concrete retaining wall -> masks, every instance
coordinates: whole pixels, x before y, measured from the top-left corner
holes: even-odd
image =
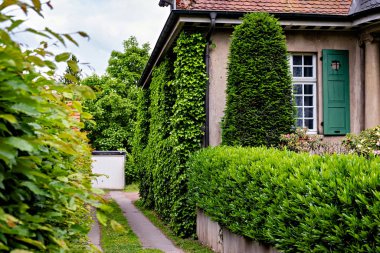
[[[211,248],[214,252],[221,253],[279,253],[279,251],[261,244],[248,238],[241,236],[235,234],[226,229],[221,227],[218,223],[211,220],[202,210],[197,210],[197,232],[198,240],[203,244]]]

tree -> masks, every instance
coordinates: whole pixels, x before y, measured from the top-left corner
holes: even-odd
[[[130,87],[127,91],[126,85],[119,80],[108,76],[103,76],[99,77],[95,75],[83,80],[81,83],[94,88],[97,92],[97,98],[94,100],[87,100],[84,104],[85,108],[93,115],[93,121],[87,122],[85,130],[89,131],[88,136],[93,147],[98,150],[114,150],[123,149],[130,152],[130,142],[133,135],[133,129],[136,118],[137,111],[135,102],[137,98],[137,87]]]
[[[292,96],[292,85],[288,61],[285,37],[278,21],[270,15],[265,13],[252,13],[245,16],[242,24],[236,27],[233,34],[229,59],[227,93],[227,105],[222,124],[222,143],[228,145],[256,146],[265,145],[270,146],[279,144],[279,139],[281,134],[290,132],[295,123],[295,114]]]
[[[124,52],[112,51],[111,56],[108,62],[107,72],[110,76],[118,79],[124,83],[129,87],[133,85],[136,85],[140,77],[149,58],[149,53],[150,47],[148,43],[144,44],[140,47],[135,37],[132,36],[128,40],[123,41]]]
[[[89,122],[86,126],[85,130],[89,131],[89,137],[94,148],[98,150],[110,150],[123,149],[130,153],[135,123],[137,119],[137,103],[138,92],[137,83],[141,75],[149,56],[149,44],[144,44],[140,47],[135,37],[131,37],[124,42],[124,52],[112,51],[109,61],[109,65],[107,69],[107,75],[100,77],[94,76],[84,79],[82,83],[91,87],[97,92],[97,96],[96,100],[90,101],[86,101],[85,106],[89,112],[93,115],[93,123]]]
[[[76,56],[72,54],[70,60],[69,58],[68,64],[63,75],[59,80],[59,81],[65,85],[67,85],[77,83],[81,80],[82,74],[82,70],[80,69],[78,69],[78,65],[79,61]]]

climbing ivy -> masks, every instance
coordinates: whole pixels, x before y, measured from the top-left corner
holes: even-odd
[[[205,95],[207,78],[206,71],[206,67],[204,61],[205,41],[200,34],[194,34],[190,35],[182,34],[177,41],[177,45],[174,49],[177,58],[174,64],[174,72],[175,74],[174,85],[176,92],[176,100],[173,109],[173,116],[171,117],[173,153],[178,160],[178,164],[171,173],[172,179],[171,186],[171,190],[173,197],[173,204],[171,208],[171,222],[176,233],[185,236],[192,232],[195,225],[195,210],[189,203],[187,184],[188,179],[186,163],[190,155],[195,151],[201,148],[203,132],[203,128],[205,120]]]
[[[185,165],[190,154],[200,148],[203,134],[202,127],[205,121],[205,109],[204,100],[207,76],[206,75],[204,59],[205,41],[200,34],[192,34],[182,33],[177,40],[173,52],[173,59],[166,59],[155,69],[150,87],[149,121],[150,125],[149,131],[148,144],[142,155],[145,165],[142,171],[142,178],[140,188],[142,199],[145,205],[155,209],[162,218],[171,225],[176,234],[183,236],[191,235],[194,231],[195,226],[195,209],[189,205],[187,195],[187,169]]]
[[[147,179],[138,180],[142,178],[142,172],[146,162],[144,155],[143,157],[144,150],[147,144],[149,123],[148,112],[149,91],[141,88],[136,87],[137,93],[136,107],[137,111],[136,116],[136,122],[134,123],[133,136],[130,144],[132,153],[128,154],[125,171],[126,178],[126,183],[130,183],[140,181],[141,185],[150,183]],[[142,195],[144,193],[139,193]]]
[[[245,16],[242,24],[236,27],[232,37],[228,69],[227,104],[222,126],[222,134],[223,144],[230,145],[256,146],[265,145],[270,146],[279,144],[280,135],[290,132],[295,123],[294,106],[292,102],[292,86],[288,63],[285,37],[278,21],[272,16],[266,13],[252,13]]]

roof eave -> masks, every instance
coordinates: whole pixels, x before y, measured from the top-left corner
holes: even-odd
[[[240,12],[197,10],[172,10],[167,20],[154,48],[146,66],[138,83],[139,86],[146,87],[150,81],[153,69],[161,59],[161,58],[171,45],[179,31],[177,30],[182,28],[178,21],[181,16],[188,16],[208,18],[211,12],[217,12],[218,19],[223,18],[233,20],[234,18],[236,22],[240,22],[241,17],[248,12]],[[290,13],[271,13],[280,20],[305,21],[316,21],[323,20],[329,22],[348,22],[352,21],[352,15],[328,15],[324,14]]]

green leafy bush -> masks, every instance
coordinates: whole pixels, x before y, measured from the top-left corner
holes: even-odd
[[[155,69],[150,87],[149,122],[149,132],[147,146],[143,152],[134,152],[133,160],[139,159],[142,168],[141,173],[140,193],[144,205],[155,209],[164,221],[170,224],[176,234],[182,236],[188,236],[194,233],[195,221],[194,211],[188,203],[187,172],[186,162],[190,154],[200,148],[203,134],[202,127],[205,121],[204,100],[206,85],[206,75],[204,59],[205,42],[201,34],[190,34],[182,33],[177,40],[173,52],[173,59],[168,59],[162,62],[159,67]]]
[[[227,90],[227,103],[222,125],[222,143],[228,145],[257,146],[265,145],[270,146],[279,144],[280,134],[289,133],[294,125],[295,121],[294,106],[292,102],[292,85],[288,62],[285,37],[278,21],[267,13],[252,13],[245,16],[242,24],[236,27],[232,37],[229,60]]]
[[[343,143],[351,152],[366,156],[367,157],[375,156],[379,156],[380,154],[380,126],[377,126],[377,127],[369,129],[362,131],[359,135],[349,134],[346,137],[346,138]]]
[[[348,148],[344,145],[342,145],[341,141],[334,141],[324,140],[322,135],[312,134],[307,134],[307,128],[296,128],[294,133],[286,134],[282,134],[280,137],[280,147],[291,151],[300,152],[308,152],[308,153],[321,155],[328,154],[348,154]]]
[[[83,123],[76,121],[71,115],[75,112],[82,112],[81,103],[74,101],[70,107],[66,102],[75,98],[89,98],[95,96],[89,87],[70,84],[66,85],[58,84],[54,79],[57,62],[65,62],[75,69],[79,69],[75,62],[69,60],[72,55],[67,52],[56,55],[49,51],[49,42],[42,42],[38,48],[25,50],[9,36],[25,21],[16,19],[8,14],[10,9],[19,6],[26,14],[29,9],[41,13],[41,1],[34,0],[31,5],[22,1],[3,1],[0,7],[0,70],[0,215],[0,252],[62,252],[66,250],[75,250],[84,251],[88,243],[87,234],[90,225],[89,204],[97,204],[91,196],[90,167],[91,163],[89,146],[85,134],[76,129],[83,127]],[[67,39],[75,43],[70,34],[58,34],[47,28],[41,32],[28,27],[24,31],[48,38],[53,38],[65,44]],[[82,118],[90,116],[83,112]],[[86,35],[82,31],[78,35]]]
[[[330,155],[320,156],[263,148],[247,148],[217,147],[203,150],[193,155],[188,164],[190,169],[189,182],[189,190],[197,207],[202,209],[214,220],[233,232],[273,246],[282,252],[380,252],[379,226],[380,222],[380,159],[369,160],[355,155]]]
[[[280,136],[281,146],[285,147],[289,150],[297,152],[312,152],[318,149],[323,145],[322,142],[323,136],[321,135],[315,135],[307,134],[307,128],[297,128],[294,133],[287,134],[283,134]]]

